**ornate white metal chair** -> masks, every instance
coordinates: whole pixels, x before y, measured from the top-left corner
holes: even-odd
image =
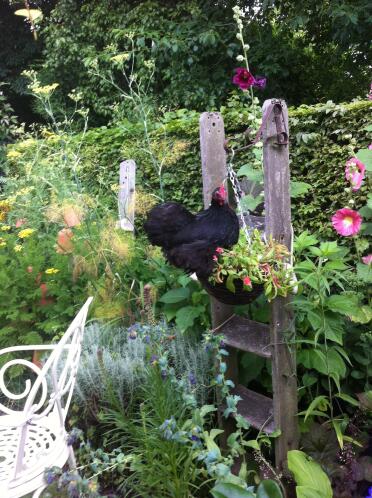
[[[40,367],[25,359],[10,359],[0,370],[0,498],[16,498],[32,493],[33,498],[39,497],[46,485],[43,475],[46,467],[55,466],[62,467],[68,460],[71,467],[76,467],[72,448],[67,443],[67,434],[65,428],[65,420],[72,396],[79,360],[84,329],[89,306],[92,300],[91,296],[82,307],[57,345],[23,346],[12,347],[0,350],[0,356],[10,353],[28,351],[51,351],[50,355]],[[13,366],[22,366],[31,370],[30,377],[25,382],[24,392],[17,394],[9,391],[5,381],[5,375]],[[8,398],[11,403],[3,404],[4,399]]]

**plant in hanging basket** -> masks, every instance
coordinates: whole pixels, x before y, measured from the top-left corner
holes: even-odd
[[[256,229],[252,231],[248,245],[243,231],[241,231],[238,243],[230,250],[218,248],[214,257],[216,264],[213,273],[208,280],[200,279],[207,291],[219,300],[227,304],[247,304],[264,292],[269,301],[278,296],[286,296],[295,287],[294,273],[288,262],[290,254],[286,246],[275,241],[271,238],[267,241],[262,240],[262,233]]]

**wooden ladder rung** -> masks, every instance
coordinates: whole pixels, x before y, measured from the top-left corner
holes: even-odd
[[[273,401],[272,399],[248,389],[241,385],[239,385],[231,391],[231,394],[240,396],[242,398],[237,405],[238,413],[246,419],[250,425],[259,430],[262,430],[267,433],[272,433],[275,429],[273,414]]]
[[[246,318],[238,316],[235,316],[217,331],[224,336],[224,341],[226,345],[240,350],[256,354],[265,358],[271,358],[270,337],[270,330],[268,325],[250,320]]]

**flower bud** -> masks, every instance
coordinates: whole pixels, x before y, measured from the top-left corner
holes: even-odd
[[[244,44],[244,50],[249,50],[250,49],[250,45],[248,44]]]
[[[343,190],[347,193],[350,193],[351,189],[347,187],[348,188],[346,188]]]
[[[355,203],[354,199],[350,199],[348,202],[348,204],[352,206],[352,205],[356,204]]]
[[[238,55],[236,58],[237,61],[240,62],[244,61],[244,56],[242,55]]]
[[[238,40],[242,40],[242,36],[239,32],[238,34],[237,32],[236,37]]]

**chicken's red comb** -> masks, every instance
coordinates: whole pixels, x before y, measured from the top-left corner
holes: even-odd
[[[227,192],[223,184],[219,187],[218,191],[219,195],[224,199],[226,198],[227,194]]]

